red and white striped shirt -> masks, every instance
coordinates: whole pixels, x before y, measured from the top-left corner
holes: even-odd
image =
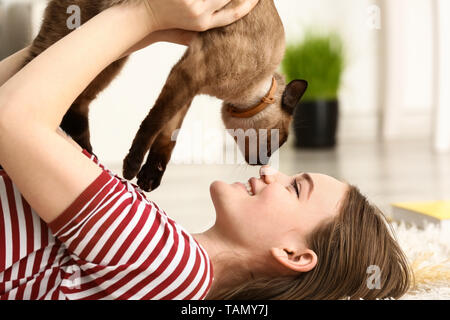
[[[102,174],[53,222],[48,225],[43,222],[24,199],[4,170],[0,171],[0,299],[125,299],[196,300],[205,298],[211,286],[213,277],[212,264],[206,252],[193,237],[166,215],[155,203],[151,202],[137,186],[115,175],[98,162],[97,158],[84,151],[82,151],[103,169]]]

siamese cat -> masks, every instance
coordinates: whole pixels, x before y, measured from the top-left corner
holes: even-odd
[[[155,190],[160,184],[176,143],[172,138],[174,132],[180,128],[193,100],[197,95],[204,94],[215,97],[223,101],[222,118],[227,129],[241,129],[245,132],[251,129],[258,131],[263,129],[270,133],[265,137],[257,134],[256,148],[249,145],[249,137],[245,137],[246,144],[239,145],[246,160],[250,165],[260,165],[266,162],[260,155],[260,146],[265,145],[270,157],[274,150],[271,130],[277,130],[278,134],[276,146],[281,147],[287,140],[294,111],[307,88],[307,82],[303,80],[295,80],[287,85],[282,75],[276,71],[282,61],[285,50],[285,36],[284,29],[273,0],[260,0],[254,9],[245,17],[231,25],[199,33],[190,45],[181,59],[172,69],[157,101],[140,127],[123,164],[123,177],[130,180],[136,177],[138,186],[145,191]],[[125,4],[133,5],[133,2],[147,0],[51,0],[46,9],[42,26],[38,35],[32,43],[30,53],[25,65],[53,44],[71,32],[67,26],[68,15],[67,10],[70,5],[77,5],[81,10],[82,24],[102,11],[114,5]],[[97,76],[74,102],[62,120],[61,127],[68,134],[82,147],[92,153],[90,138],[88,117],[90,104],[102,90],[106,88],[122,69],[128,58],[128,56],[113,63]],[[233,0],[228,6],[235,6],[241,0]],[[144,157],[149,152],[143,167]]]

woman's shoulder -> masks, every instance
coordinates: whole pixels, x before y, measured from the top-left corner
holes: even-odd
[[[103,250],[104,254],[89,254],[93,256],[105,258],[94,262],[102,265],[115,266],[120,266],[123,261],[127,262],[127,281],[135,281],[139,279],[139,290],[137,287],[128,292],[121,292],[120,298],[145,299],[204,299],[212,284],[213,274],[211,261],[206,251],[187,230],[168,215],[165,210],[155,202],[148,199],[145,193],[136,185],[115,174],[100,163],[97,157],[84,150],[83,153],[99,165],[104,171],[105,181],[102,182],[105,186],[100,202],[93,196],[95,204],[91,206],[94,211],[85,213],[74,221],[84,228],[89,225],[95,226],[96,230],[108,230],[108,234],[94,241],[106,244],[98,246],[99,250]],[[82,221],[84,216],[92,221],[97,214],[102,225]],[[104,249],[107,242],[109,249]],[[73,230],[74,226],[70,226],[69,230]],[[96,232],[90,233],[95,236]]]

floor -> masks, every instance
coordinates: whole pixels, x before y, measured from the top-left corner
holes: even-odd
[[[287,174],[303,172],[314,172],[327,174],[355,185],[389,216],[391,208],[390,204],[394,202],[440,200],[450,198],[450,154],[434,154],[429,141],[399,141],[390,143],[368,142],[342,142],[334,150],[297,150],[291,146],[285,146],[280,154],[280,170]],[[258,169],[246,166],[206,165],[176,165],[170,164],[161,187],[147,197],[154,201],[179,223],[192,233],[201,232],[214,224],[215,216],[213,206],[209,196],[209,186],[215,179],[231,183],[238,181],[245,182],[251,177],[258,175]],[[117,172],[121,172],[120,166],[109,166]]]

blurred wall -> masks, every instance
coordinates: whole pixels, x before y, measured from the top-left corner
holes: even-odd
[[[342,81],[342,87],[340,92],[341,112],[341,119],[339,134],[341,140],[358,139],[372,139],[376,137],[377,129],[377,111],[380,103],[378,94],[379,44],[380,30],[372,28],[369,24],[372,17],[368,9],[376,2],[365,0],[341,0],[337,1],[329,0],[300,0],[296,1],[278,0],[276,2],[285,25],[288,41],[297,41],[302,39],[305,29],[311,27],[324,32],[331,31],[337,31],[343,38],[346,54],[346,68]]]
[[[405,137],[413,138],[422,137],[431,138],[433,130],[433,114],[435,89],[434,74],[435,61],[434,56],[434,25],[432,7],[434,1],[424,0],[379,0],[383,15],[383,27],[380,33],[380,71],[380,94],[382,98],[380,109],[381,120],[380,127],[383,138],[390,140]]]
[[[0,57],[4,57],[23,48],[28,43],[32,33],[31,10],[31,3],[19,3],[8,0],[8,4],[5,0],[0,0]]]
[[[341,93],[342,116],[339,135],[341,140],[364,139],[374,139],[378,136],[380,125],[380,115],[385,115],[383,104],[386,88],[382,85],[386,82],[387,68],[395,67],[397,77],[401,83],[401,90],[398,94],[396,108],[397,120],[392,126],[399,130],[390,138],[428,137],[430,133],[430,118],[432,102],[432,71],[430,7],[429,0],[396,0],[397,10],[392,12],[389,0],[276,0],[275,2],[285,25],[288,41],[296,41],[301,39],[305,28],[312,26],[324,30],[336,30],[342,34],[346,46],[347,60],[347,67],[344,75]],[[160,43],[145,49],[133,55],[123,72],[92,106],[91,116],[93,144],[97,154],[105,161],[111,163],[121,163],[141,122],[156,99],[172,66],[181,56],[185,49],[181,46]],[[197,97],[185,123],[185,129],[202,127],[207,128],[222,127],[220,116],[220,101],[209,97]],[[32,35],[36,34],[39,28],[41,12],[45,6],[45,0],[1,0],[4,13],[5,5],[19,2],[32,3]],[[369,9],[373,5],[381,6],[381,29],[375,29],[368,25],[372,17]],[[390,44],[397,58],[392,67],[387,60],[385,47]],[[11,39],[10,35],[3,34],[1,47],[5,46],[5,39]],[[388,38],[392,30],[396,30],[396,38]],[[6,40],[6,46],[11,46],[13,40]]]

